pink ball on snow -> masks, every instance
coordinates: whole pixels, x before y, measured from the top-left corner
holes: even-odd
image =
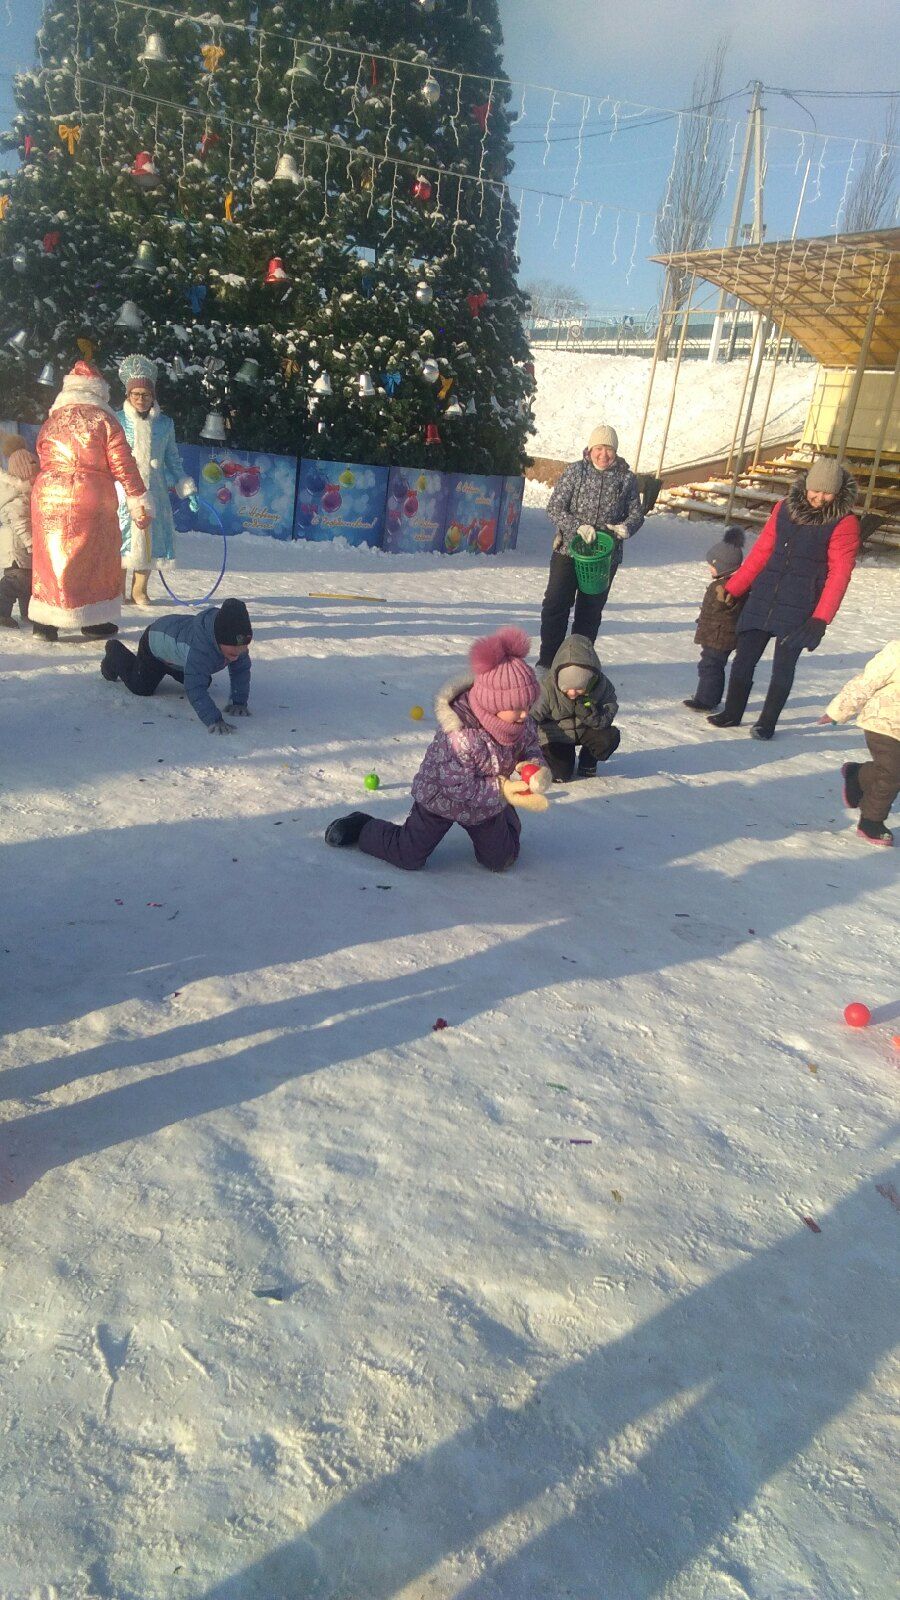
[[[854,1002],[847,1005],[843,1014],[845,1022],[852,1028],[863,1028],[869,1025],[871,1018],[871,1012],[865,1004],[858,1002]]]

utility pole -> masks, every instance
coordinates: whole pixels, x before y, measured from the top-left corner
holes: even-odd
[[[737,242],[745,199],[751,152],[751,147],[755,142],[756,158],[755,210],[754,226],[762,228],[762,183],[761,162],[762,140],[761,107],[762,82],[756,80],[753,85],[753,92],[743,147],[732,216],[726,246],[731,249]],[[717,362],[721,342],[726,298],[726,291],[722,290],[719,297],[707,359],[711,365]]]

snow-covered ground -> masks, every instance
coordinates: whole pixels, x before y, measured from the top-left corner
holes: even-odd
[[[210,739],[173,683],[145,702],[100,679],[97,645],[0,637],[3,861],[2,1398],[0,1593],[5,1600],[890,1600],[897,1594],[896,1384],[898,1193],[898,856],[858,842],[839,801],[838,764],[863,748],[859,731],[815,726],[827,697],[897,630],[897,565],[868,557],[820,651],[802,659],[796,691],[772,745],[711,730],[680,707],[694,684],[692,635],[711,530],[651,518],[614,587],[600,646],[621,702],[622,748],[601,778],[554,791],[549,815],[525,819],[521,863],[500,879],[479,871],[458,829],[419,877],[322,845],[327,820],[362,803],[398,819],[433,724],[411,722],[480,634],[508,621],[535,628],[550,538],[542,515],[527,514],[521,551],[498,560],[403,557],[235,540],[226,591],[247,597],[256,626],[251,719],[229,740]],[[200,536],[181,540],[180,592],[198,594],[218,549]],[[869,1030],[847,1030],[840,1012],[854,998],[874,1009]],[[322,588],[386,597],[370,606],[308,598]]]
[[[634,466],[651,362],[642,358],[556,352],[534,353],[537,388],[535,430],[527,445],[532,455],[564,460],[575,459],[586,442],[585,430],[598,422],[612,423],[618,431],[621,454]],[[746,375],[746,360],[709,367],[705,361],[691,360],[682,364],[664,459],[668,467],[729,451]],[[818,370],[811,362],[796,366],[778,365],[765,435],[771,441],[802,431]],[[658,366],[639,465],[642,471],[656,471],[670,401],[675,362]],[[749,439],[754,444],[769,388],[771,364],[762,367]]]

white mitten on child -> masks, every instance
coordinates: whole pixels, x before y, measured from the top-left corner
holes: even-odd
[[[532,791],[528,783],[518,776],[501,779],[501,790],[507,803],[519,809],[542,812],[549,808],[549,802],[543,793]]]
[[[596,541],[596,529],[591,525],[583,524],[578,527],[577,532],[585,544],[590,544]]]

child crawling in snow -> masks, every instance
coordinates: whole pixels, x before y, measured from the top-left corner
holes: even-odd
[[[521,825],[515,809],[546,810],[545,792],[553,781],[541,754],[536,728],[529,714],[541,692],[533,670],[525,663],[531,642],[523,631],[510,626],[474,644],[470,653],[471,671],[443,686],[435,702],[438,731],[412,784],[413,809],[402,827],[357,811],[331,822],[325,834],[326,843],[336,847],[358,845],[362,851],[405,870],[420,870],[455,821],[470,835],[479,864],[497,873],[512,867],[519,854]],[[539,769],[523,781],[518,768],[532,764]]]

